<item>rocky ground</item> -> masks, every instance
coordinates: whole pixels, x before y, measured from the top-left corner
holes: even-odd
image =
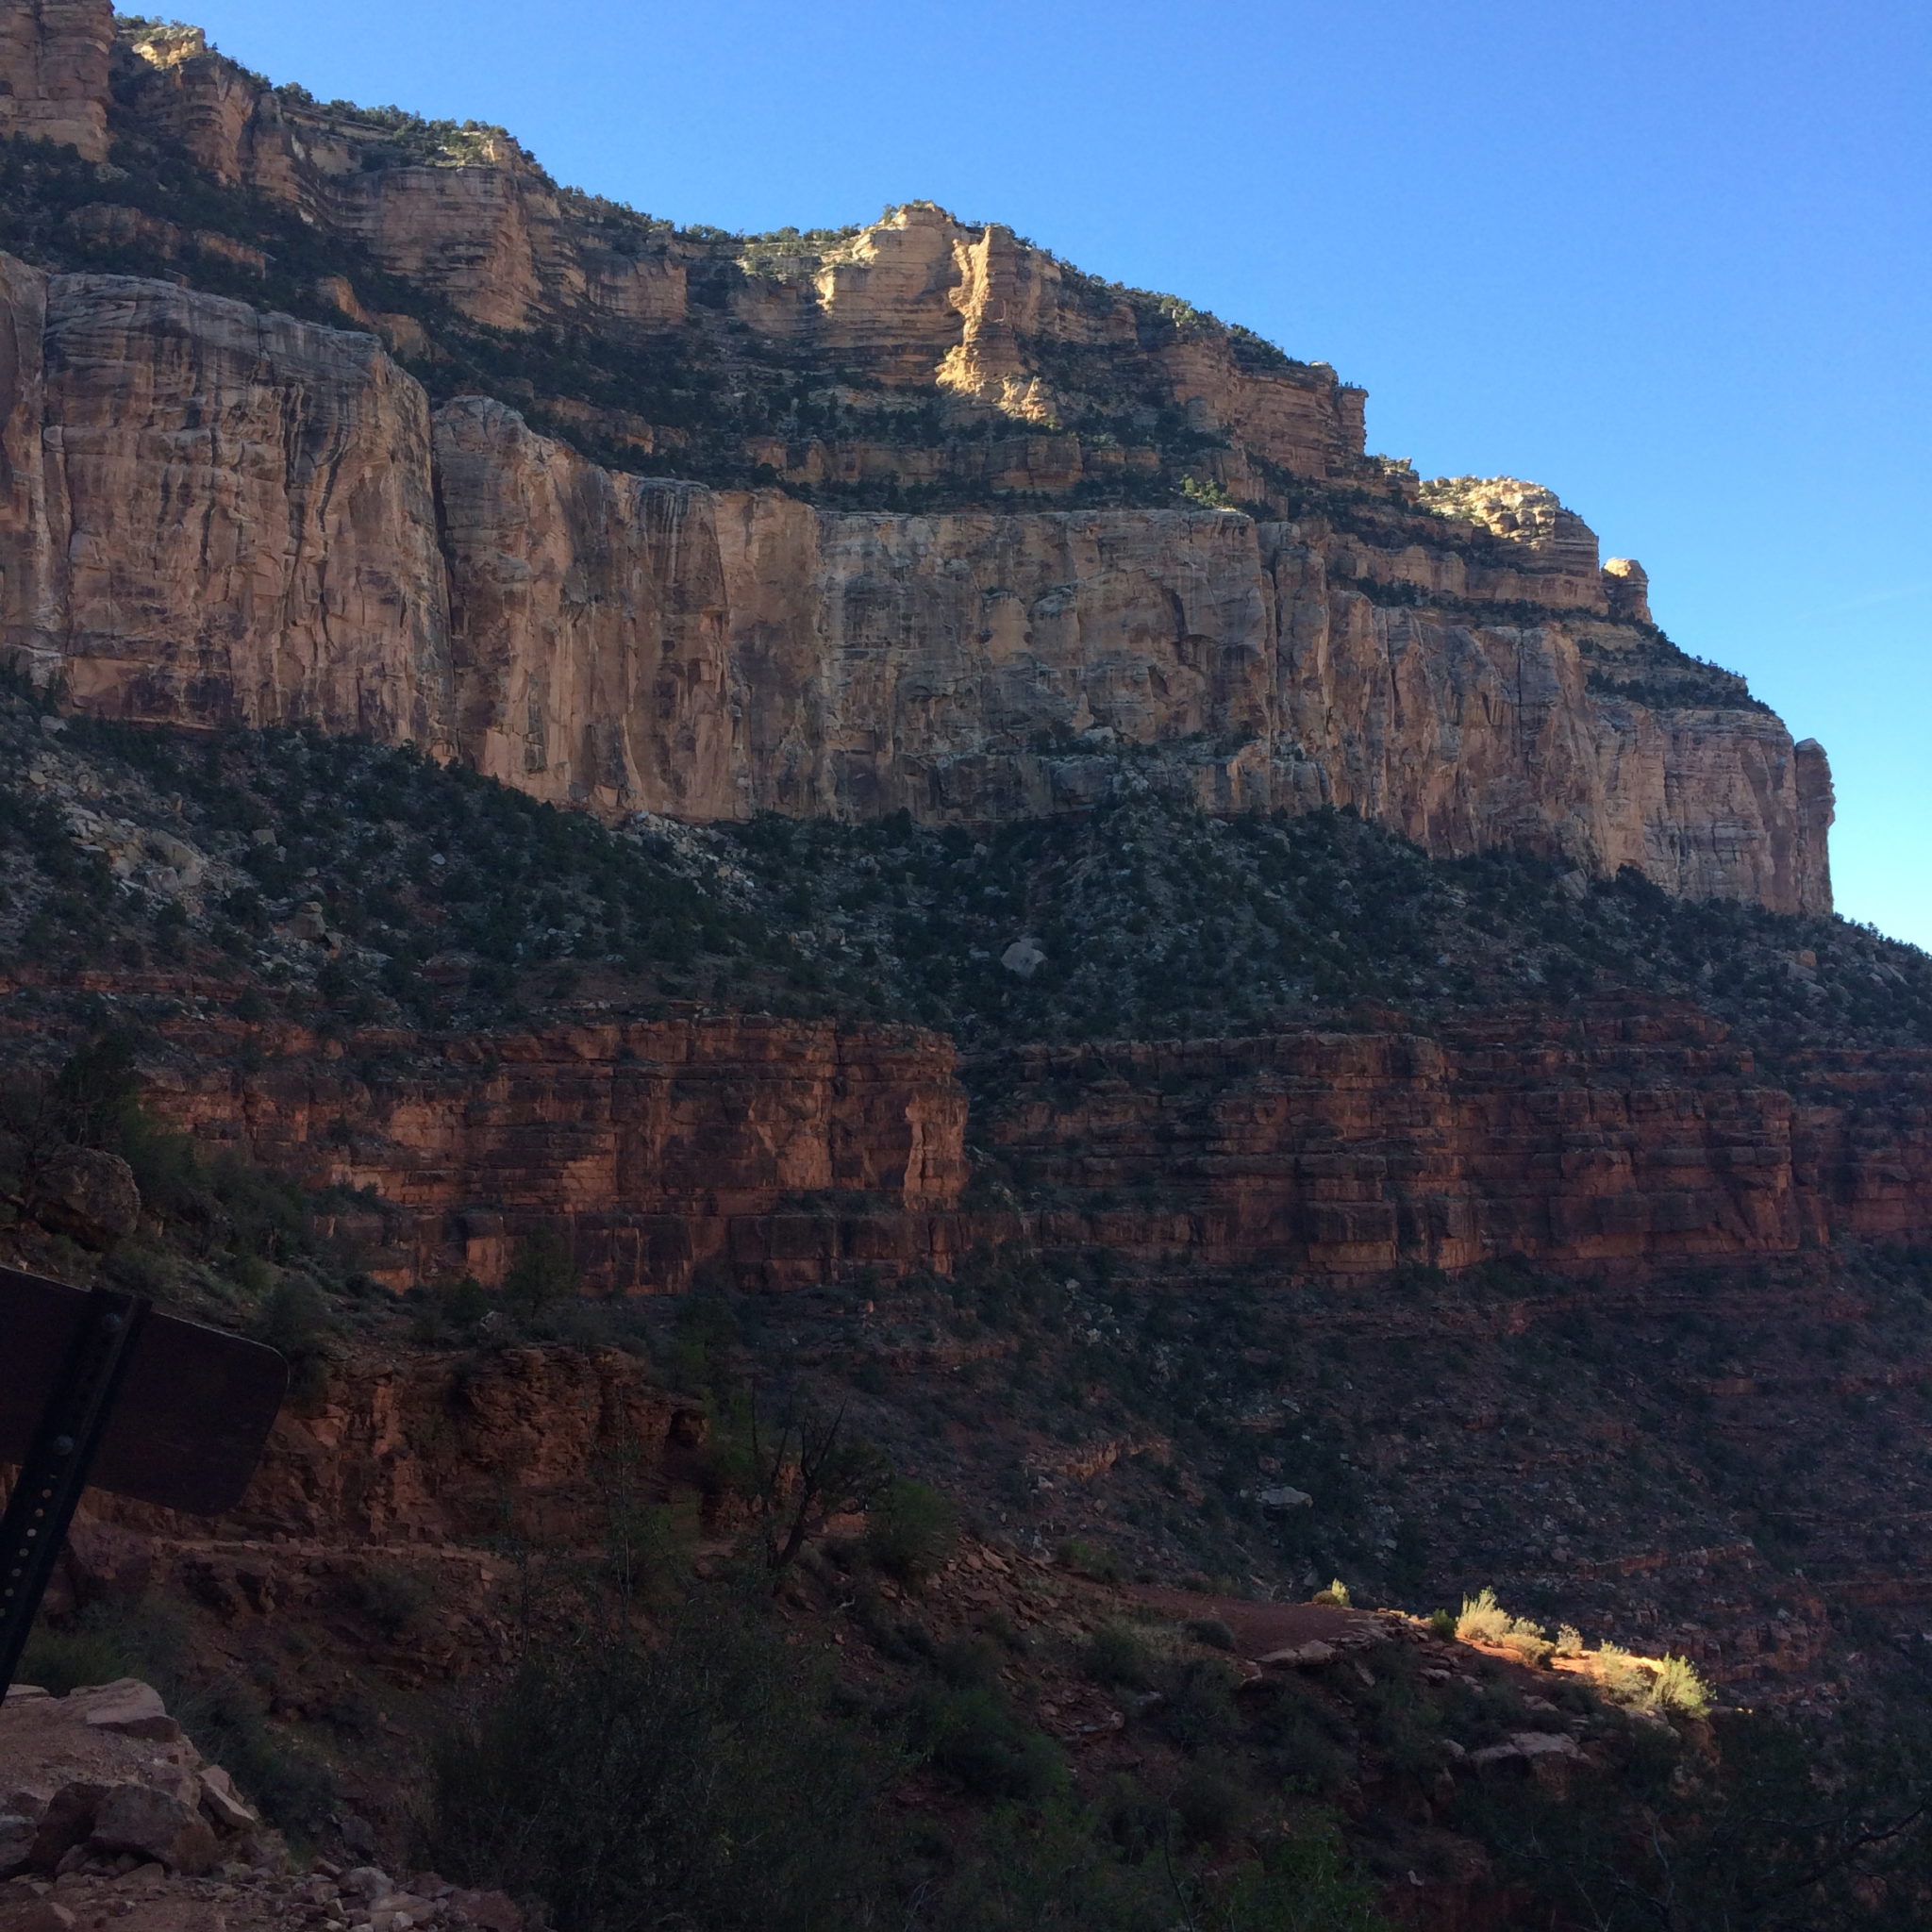
[[[284,1924],[341,1928],[342,1932],[406,1932],[412,1927],[483,1928],[483,1932],[522,1932],[523,1914],[503,1895],[459,1890],[429,1873],[396,1883],[375,1867],[294,1859],[222,1768],[206,1762],[150,1685],[125,1679],[55,1697],[36,1687],[15,1685],[0,1711],[0,1925],[10,1932],[262,1932]]]
[[[1608,1781],[1634,1735],[1701,1737],[1698,1707],[1658,1699],[1652,1666],[1607,1653],[1561,1656],[1473,1626],[1462,1640],[1399,1615],[1322,1604],[1274,1605],[1169,1589],[1129,1590],[969,1538],[917,1584],[866,1567],[847,1535],[813,1543],[778,1599],[793,1641],[829,1641],[844,1700],[853,1708],[955,1713],[991,1729],[977,1750],[1033,1736],[1040,1764],[1066,1761],[1081,1792],[1150,1792],[1142,1805],[1178,1804],[1195,1847],[1228,1844],[1283,1804],[1272,1782],[1288,1764],[1303,1806],[1346,1792],[1357,1836],[1409,1922],[1432,1924],[1494,1887],[1494,1853],[1461,1814],[1474,1794],[1527,1784],[1559,1798],[1597,1777]],[[422,1743],[339,1752],[345,1792],[365,1792],[375,1824],[343,1807],[316,1822],[331,1854],[291,1853],[223,1771],[206,1762],[148,1685],[127,1679],[58,1696],[17,1688],[0,1713],[6,1817],[0,1820],[0,1925],[11,1932],[124,1926],[130,1932],[256,1932],[283,1924],[384,1932],[416,1926],[522,1932],[524,1913],[503,1893],[457,1887],[430,1872],[393,1880],[366,1856],[381,1841],[401,1849],[421,1826]],[[972,1803],[1006,1790],[998,1762],[942,1742],[913,1761],[900,1801],[952,1833],[971,1831]],[[380,1682],[379,1647],[358,1659],[346,1628],[291,1593],[259,1613],[281,1645],[300,1632]],[[287,1564],[297,1551],[264,1545],[261,1556]],[[711,1541],[699,1568],[722,1560],[725,1544]]]

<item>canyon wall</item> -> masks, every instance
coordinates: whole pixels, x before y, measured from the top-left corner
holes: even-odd
[[[191,724],[304,722],[426,745],[558,803],[717,819],[762,810],[985,822],[1085,807],[1138,783],[1175,788],[1215,810],[1347,805],[1443,854],[1521,842],[1598,874],[1631,864],[1674,891],[1755,899],[1781,911],[1828,908],[1829,784],[1821,755],[1746,705],[1657,707],[1591,685],[1621,642],[1609,620],[1586,609],[1489,622],[1377,601],[1382,582],[1470,593],[1459,555],[1377,551],[1325,525],[1198,509],[871,514],[823,510],[776,491],[723,491],[603,470],[487,398],[458,398],[437,410],[375,341],[136,278],[44,274],[5,262],[0,542],[6,650],[83,709],[134,720]]]
[[[958,1204],[966,1182],[965,1101],[944,1037],[909,1030],[727,1015],[423,1042],[408,1036],[364,1037],[354,1051],[293,1036],[244,1074],[232,1058],[246,1030],[187,1035],[193,1056],[154,1088],[155,1105],[200,1138],[311,1184],[375,1189],[382,1210],[349,1215],[344,1229],[372,1246],[374,1273],[399,1288],[451,1269],[499,1283],[523,1235],[540,1224],[564,1228],[590,1292],[682,1291],[708,1261],[771,1287],[809,1285],[874,1265],[892,1274],[946,1260],[931,1224]]]
[[[427,398],[369,336],[319,328],[157,282],[105,275],[47,275],[0,256],[0,567],[7,648],[41,683],[58,678],[77,708],[136,717],[259,724],[297,720],[390,741],[428,739],[449,708],[444,575],[435,531]]]
[[[1561,1268],[1616,1273],[1798,1254],[1844,1239],[1916,1242],[1932,1231],[1932,1052],[1822,1052],[1774,1076],[1694,1008],[1601,1001],[1570,1015],[1504,1010],[1419,1032],[1302,1030],[1253,1040],[1021,1050],[982,1072],[993,1095],[980,1134],[1023,1187],[1049,1189],[1068,1208],[1041,1214],[1040,1239],[1050,1247],[1101,1246],[1156,1268],[1189,1261],[1366,1278],[1407,1263],[1457,1270],[1509,1255]]]
[[[344,1212],[343,1230],[369,1244],[377,1276],[399,1288],[454,1269],[500,1282],[522,1237],[542,1223],[562,1228],[591,1292],[681,1291],[703,1266],[748,1289],[951,1269],[975,1246],[1011,1242],[1074,1257],[1104,1248],[1122,1266],[1158,1275],[1234,1269],[1345,1283],[1412,1264],[1456,1271],[1510,1256],[1591,1276],[1797,1257],[1846,1239],[1909,1243],[1932,1240],[1932,1052],[1819,1052],[1773,1077],[1692,1007],[1600,1000],[1566,1015],[1523,1008],[1416,1030],[1393,1016],[1357,1032],[1306,1027],[1241,1040],[1019,1050],[974,1064],[975,1138],[1012,1188],[968,1199],[967,1099],[941,1035],[735,1016],[566,1026],[444,1041],[377,1032],[338,1041],[208,1018],[169,1023],[174,1054],[150,1089],[157,1108],[199,1137],[307,1182],[374,1189],[382,1206]]]
[[[0,16],[0,131],[71,145],[87,160],[105,161],[108,148],[108,117],[110,63],[117,38],[113,8],[97,0],[11,0]]]
[[[114,169],[57,226],[71,242],[151,245],[184,265],[173,281],[0,263],[0,654],[87,712],[177,724],[301,723],[419,744],[563,806],[714,819],[777,811],[980,824],[1082,808],[1151,784],[1217,811],[1347,806],[1443,855],[1522,844],[1599,875],[1631,865],[1671,891],[1828,911],[1829,772],[1733,678],[1684,657],[1650,626],[1641,570],[1625,558],[1600,569],[1594,533],[1544,489],[1507,478],[1420,480],[1364,449],[1361,391],[1173,300],[1096,281],[996,226],[974,228],[924,203],[830,237],[735,238],[681,230],[558,187],[502,132],[324,106],[223,60],[192,27],[124,25],[92,0],[12,10],[0,55],[1,131],[70,142],[83,157],[163,155],[364,267],[309,284],[340,329],[177,286],[212,257],[225,277],[275,275],[299,243],[264,228],[260,247],[114,201]],[[428,395],[382,343],[428,375],[457,356],[511,367],[521,340],[574,343],[601,374],[573,397],[547,347],[490,394]],[[698,446],[773,487],[723,489],[609,468],[536,424],[631,462]],[[805,498],[857,485],[948,491],[951,508],[859,511]],[[685,426],[614,405],[625,385]],[[1083,508],[1080,492],[1133,487],[1141,498]]]

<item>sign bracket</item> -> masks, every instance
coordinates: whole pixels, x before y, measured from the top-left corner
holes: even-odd
[[[0,1696],[11,1683],[43,1593],[49,1581],[152,1306],[147,1297],[97,1287],[88,1292],[88,1306],[25,1456],[0,1524]]]

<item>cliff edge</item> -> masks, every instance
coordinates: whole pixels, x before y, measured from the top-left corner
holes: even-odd
[[[1444,856],[1518,844],[1602,876],[1630,866],[1674,893],[1828,911],[1829,771],[1733,677],[1680,651],[1650,623],[1644,576],[1545,490],[1509,478],[1435,480],[1364,450],[1362,391],[1183,303],[1097,281],[1009,233],[914,203],[859,229],[749,238],[682,229],[558,186],[502,131],[320,103],[227,62],[192,29],[114,22],[107,5],[17,8],[0,46],[0,130],[8,135],[0,232],[0,651],[83,711],[148,723],[302,723],[425,746],[560,805],[719,821],[762,812],[986,824],[1077,809],[1151,787],[1217,812],[1346,806]]]

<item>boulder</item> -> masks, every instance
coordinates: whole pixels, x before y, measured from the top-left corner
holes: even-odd
[[[409,1892],[397,1892],[377,1900],[369,1908],[370,1932],[414,1932],[414,1928],[428,1926],[439,1915],[439,1906],[427,1898]]]
[[[53,1871],[65,1854],[86,1841],[91,1831],[95,1813],[107,1787],[101,1782],[76,1778],[61,1786],[39,1810],[35,1835],[25,1860],[29,1869],[43,1872]]]
[[[1574,1738],[1564,1732],[1518,1732],[1498,1744],[1472,1752],[1467,1762],[1482,1771],[1508,1770],[1522,1767],[1533,1769],[1582,1758],[1584,1753]]]
[[[25,1866],[38,1833],[37,1820],[8,1808],[0,1811],[0,1879]]]
[[[443,1902],[452,1913],[482,1932],[524,1932],[525,1920],[521,1909],[502,1891],[458,1890]]]
[[[330,946],[334,943],[326,923],[325,909],[320,902],[303,902],[288,922],[285,928],[290,937],[307,942]]]
[[[203,1766],[198,1774],[201,1809],[219,1829],[233,1832],[247,1830],[260,1824],[259,1815],[242,1798],[227,1773],[219,1766]]]
[[[68,1700],[90,1728],[158,1742],[179,1742],[183,1734],[177,1723],[168,1716],[158,1692],[146,1683],[132,1678],[119,1680],[105,1686],[75,1690]]]
[[[169,1792],[146,1784],[129,1782],[111,1787],[100,1801],[90,1842],[94,1849],[108,1853],[129,1853],[155,1860],[173,1872],[198,1875],[212,1869],[219,1852],[213,1831],[194,1807]]]
[[[52,1232],[67,1234],[87,1246],[101,1250],[134,1233],[140,1221],[141,1200],[131,1169],[122,1158],[100,1150],[75,1147],[61,1150],[35,1175],[30,1203],[34,1218]]]
[[[1258,1492],[1257,1499],[1262,1508],[1272,1513],[1288,1513],[1313,1507],[1313,1496],[1293,1487],[1283,1485],[1263,1490]]]
[[[1294,1668],[1315,1666],[1332,1661],[1339,1654],[1337,1646],[1327,1641],[1316,1639],[1271,1652],[1257,1660],[1264,1666]]]
[[[1524,1732],[1513,1735],[1510,1740],[1524,1758],[1532,1760],[1563,1758],[1579,1759],[1584,1755],[1576,1740],[1566,1732]]]
[[[54,1900],[42,1898],[0,1909],[0,1932],[71,1932],[77,1923],[75,1913]]]

